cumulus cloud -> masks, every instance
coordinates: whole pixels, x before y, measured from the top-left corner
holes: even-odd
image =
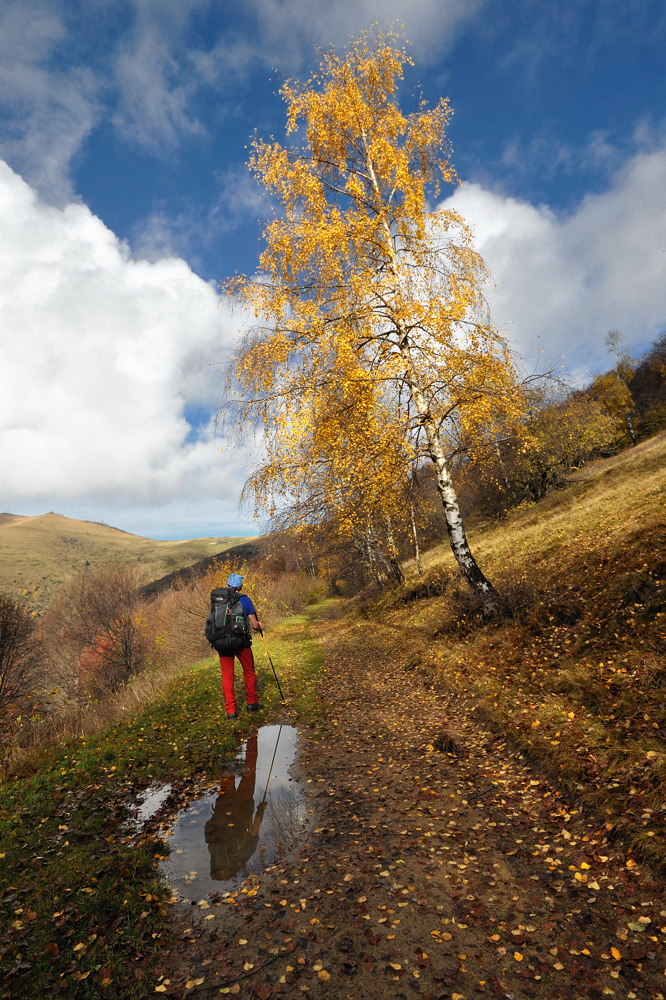
[[[211,426],[190,426],[185,416],[188,408],[212,414],[220,394],[219,366],[227,357],[235,326],[226,308],[221,308],[215,289],[196,276],[182,259],[170,258],[152,262],[132,259],[128,249],[82,204],[68,204],[63,210],[46,205],[6,164],[0,162],[0,326],[4,332],[0,349],[0,466],[3,481],[1,507],[23,513],[26,504],[98,501],[157,506],[181,499],[216,508],[223,519],[234,522],[239,486],[243,479],[242,456],[223,460]]]
[[[640,351],[666,327],[666,284],[663,279],[666,262],[666,148],[634,155],[615,176],[605,193],[587,196],[573,212],[559,216],[546,206],[537,206],[490,191],[479,184],[467,184],[441,205],[458,209],[474,229],[477,246],[490,269],[495,287],[489,286],[487,292],[495,323],[504,328],[528,362],[541,350],[552,360],[561,355],[569,371],[603,370],[608,364],[602,337],[612,327],[622,330],[626,345]]]

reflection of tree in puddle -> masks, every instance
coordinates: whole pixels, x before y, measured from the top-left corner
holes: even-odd
[[[272,794],[264,817],[262,835],[258,853],[262,869],[289,853],[297,846],[302,833],[304,816],[302,799],[295,788],[282,788]]]
[[[221,782],[219,795],[215,802],[212,815],[205,825],[204,835],[210,856],[210,878],[215,881],[225,881],[231,879],[242,870],[249,874],[258,873],[278,858],[290,852],[298,842],[302,826],[303,814],[297,789],[282,786],[269,790],[271,776],[282,728],[280,726],[262,800],[255,809],[255,790],[258,748],[257,733],[250,736],[246,744],[245,757],[246,768],[237,787],[235,777],[231,774],[225,775]]]
[[[193,802],[175,818],[171,831],[171,853],[161,866],[167,880],[187,898],[201,898],[207,894],[233,888],[249,875],[257,875],[292,851],[297,845],[303,832],[307,811],[298,785],[292,782],[289,772],[296,756],[297,731],[291,726],[268,725],[262,727],[248,739],[244,747],[244,759],[228,762],[217,793]]]

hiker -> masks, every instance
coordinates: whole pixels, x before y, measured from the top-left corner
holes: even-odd
[[[234,661],[237,656],[242,666],[248,712],[256,712],[263,708],[258,699],[257,686],[251,643],[251,630],[258,631],[263,630],[263,624],[257,617],[252,600],[246,594],[240,594],[244,576],[233,572],[228,577],[226,589],[222,588],[212,591],[211,596],[212,607],[206,623],[206,636],[219,655],[223,690],[227,719],[234,720],[238,718],[238,710],[234,692]],[[216,630],[214,609],[216,601],[224,609],[224,620],[232,624]]]
[[[213,812],[205,827],[204,835],[210,854],[210,872],[212,880],[221,881],[232,879],[236,873],[247,865],[258,845],[259,831],[267,804],[264,800],[255,810],[254,801],[255,781],[258,747],[257,732],[248,737],[245,762],[247,767],[237,788],[233,775],[223,777]]]

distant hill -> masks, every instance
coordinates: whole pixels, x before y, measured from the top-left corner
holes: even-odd
[[[104,524],[73,519],[52,513],[31,517],[0,512],[0,591],[15,596],[23,596],[34,610],[43,611],[63,583],[87,565],[96,567],[109,560],[118,559],[134,561],[144,568],[146,583],[164,578],[193,565],[209,560],[231,548],[252,543],[255,538],[226,536],[176,541],[163,541],[144,538]]]

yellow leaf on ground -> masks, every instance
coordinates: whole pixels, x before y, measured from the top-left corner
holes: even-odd
[[[611,954],[616,961],[622,960],[621,959],[621,953],[616,947],[612,947],[611,950]]]

